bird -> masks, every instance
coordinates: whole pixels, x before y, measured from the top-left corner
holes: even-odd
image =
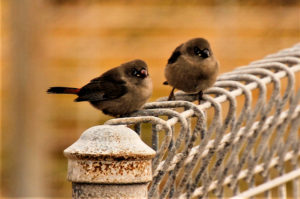
[[[215,57],[213,53],[209,43],[206,39],[202,38],[193,38],[183,43],[176,47],[172,54],[168,60],[166,67],[164,72],[166,80],[163,84],[165,85],[169,85],[173,87],[167,101],[175,100],[174,91],[176,88],[190,94],[198,94],[198,101],[200,104],[204,90],[212,86],[216,80],[219,68],[219,62]]]
[[[115,117],[121,117],[134,112],[140,109],[152,95],[152,81],[149,75],[147,64],[142,60],[137,59],[124,63],[117,67],[110,69],[98,77],[93,79],[87,84],[81,88],[63,87],[50,87],[46,92],[50,94],[73,94],[78,96],[74,101],[77,102],[87,101],[94,107],[100,110],[105,114]]]

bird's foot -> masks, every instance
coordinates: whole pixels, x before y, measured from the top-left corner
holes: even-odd
[[[173,88],[168,98],[168,101],[174,101],[175,99],[175,97],[174,92],[175,88]]]
[[[176,99],[174,95],[173,96],[169,96],[168,99],[168,101],[175,101]]]
[[[201,90],[198,94],[198,104],[201,104],[201,100],[203,100],[203,92]]]

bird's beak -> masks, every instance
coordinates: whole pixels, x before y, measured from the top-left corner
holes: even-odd
[[[147,77],[148,75],[148,73],[146,69],[142,69],[140,72],[142,76]]]
[[[203,50],[201,53],[201,57],[206,58],[210,56],[210,52],[207,50]]]

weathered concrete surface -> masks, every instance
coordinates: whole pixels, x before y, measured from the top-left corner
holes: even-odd
[[[73,198],[146,198],[147,196],[147,185],[152,179],[151,159],[155,156],[155,151],[145,144],[135,132],[125,126],[102,125],[93,127],[85,131],[78,140],[63,152],[68,159],[68,178],[73,184]]]
[[[124,159],[124,160],[131,159],[150,159],[155,156],[155,152],[150,147],[146,145],[134,131],[122,125],[118,126],[108,125],[100,125],[89,128],[85,131],[78,140],[64,151],[65,156],[69,159],[97,159],[103,160],[107,159],[110,160],[115,159],[119,160]]]
[[[147,197],[147,183],[140,184],[122,185],[110,185],[96,184],[76,183],[72,183],[72,197],[78,199],[88,199],[86,198],[95,199],[101,199],[121,198],[140,199],[146,199]]]
[[[115,184],[132,183],[148,182],[152,180],[151,160],[133,160],[126,161],[128,160],[116,161],[105,161],[73,160],[69,160],[68,165],[68,180],[75,182],[82,182],[105,183],[109,184],[111,183]]]

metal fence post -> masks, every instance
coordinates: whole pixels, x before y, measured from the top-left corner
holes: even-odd
[[[73,199],[92,198],[147,198],[147,185],[152,179],[151,161],[156,152],[146,145],[134,131],[124,126],[101,125],[90,128],[84,132],[78,140],[64,151],[64,155],[68,158],[68,180],[72,182],[72,195]]]

